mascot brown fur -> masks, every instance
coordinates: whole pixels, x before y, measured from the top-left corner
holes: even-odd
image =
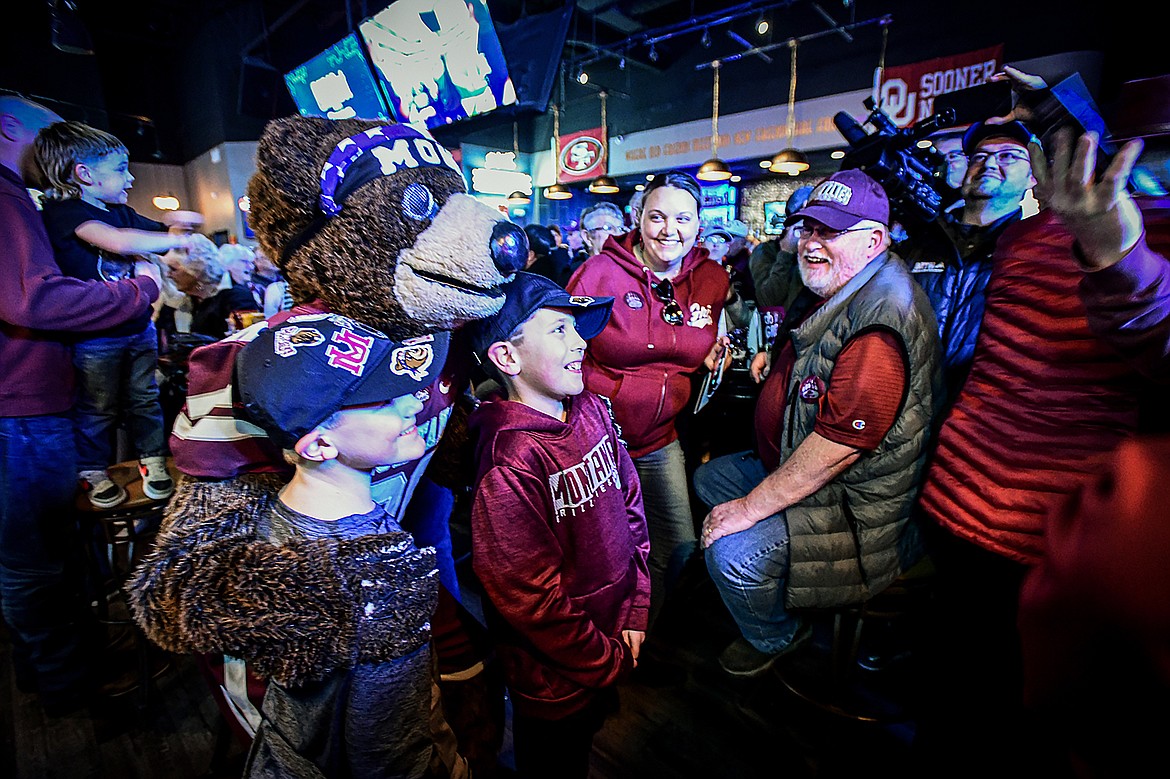
[[[174,427],[170,446],[183,474],[153,546],[126,587],[135,618],[151,640],[166,650],[183,653],[224,653],[245,659],[257,673],[290,684],[321,678],[335,670],[396,655],[429,633],[428,615],[409,615],[376,624],[364,618],[359,582],[379,580],[384,561],[395,554],[393,545],[366,538],[332,544],[301,540],[278,546],[255,540],[256,525],[287,477],[279,454],[259,429],[236,417],[230,384],[235,354],[265,323],[192,353],[188,401]],[[449,154],[428,136],[412,129],[353,120],[334,121],[297,117],[270,122],[257,149],[257,171],[249,183],[250,220],[264,253],[278,260],[298,307],[280,317],[332,312],[373,325],[396,339],[447,329],[496,313],[504,299],[498,288],[523,266],[528,250],[521,229],[465,193],[465,183]],[[383,130],[394,137],[364,150],[366,178],[347,192],[339,210],[327,216],[323,198],[325,176],[343,151]],[[420,414],[420,430],[429,412],[432,451],[468,374],[446,372],[430,391],[429,409]],[[386,582],[387,598],[404,582]],[[345,175],[357,179],[355,163]]]

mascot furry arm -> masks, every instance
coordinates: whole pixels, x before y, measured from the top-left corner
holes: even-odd
[[[262,431],[236,415],[230,378],[235,354],[266,322],[192,353],[188,400],[172,434],[171,448],[183,477],[167,510],[156,543],[127,585],[133,615],[153,642],[176,652],[227,652],[245,658],[260,672],[287,683],[319,677],[360,660],[379,660],[427,640],[430,614],[398,613],[393,592],[401,583],[381,581],[382,572],[399,568],[412,572],[434,571],[433,550],[425,549],[418,560],[405,560],[393,534],[339,543],[300,540],[278,547],[255,537],[256,523],[283,484],[285,467]],[[257,149],[257,171],[249,183],[252,225],[264,251],[278,261],[300,306],[283,317],[332,312],[368,323],[398,339],[446,329],[495,313],[504,300],[498,288],[522,267],[528,250],[520,229],[463,192],[466,184],[449,154],[425,133],[406,126],[295,117],[269,123]],[[418,422],[429,447],[428,455],[410,467],[376,473],[375,497],[398,517],[439,439],[466,378],[453,348],[447,369],[430,389]]]

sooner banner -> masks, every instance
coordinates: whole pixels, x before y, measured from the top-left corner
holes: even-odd
[[[558,180],[562,182],[570,182],[590,180],[606,173],[607,165],[605,145],[601,142],[602,134],[601,127],[561,135],[559,139],[560,149]]]
[[[1003,44],[986,49],[885,69],[883,82],[875,85],[875,100],[899,127],[910,126],[931,116],[936,96],[987,83],[991,76],[1003,68]],[[882,72],[875,71],[875,83]]]

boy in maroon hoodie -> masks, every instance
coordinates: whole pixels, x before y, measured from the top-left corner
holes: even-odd
[[[471,517],[473,568],[487,594],[487,619],[512,697],[515,764],[521,777],[586,777],[593,737],[617,702],[614,685],[635,666],[647,622],[649,600],[648,541],[638,477],[603,400],[584,390],[581,367],[587,339],[599,333],[609,319],[613,299],[571,295],[543,276],[521,272],[505,288],[505,304],[496,316],[470,324],[473,350],[489,375],[500,383],[502,391],[471,414],[472,431],[478,436],[476,488]]]

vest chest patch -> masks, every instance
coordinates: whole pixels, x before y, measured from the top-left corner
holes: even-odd
[[[824,395],[826,388],[824,383],[818,376],[809,376],[801,382],[798,392],[800,398],[805,401],[815,403]]]

